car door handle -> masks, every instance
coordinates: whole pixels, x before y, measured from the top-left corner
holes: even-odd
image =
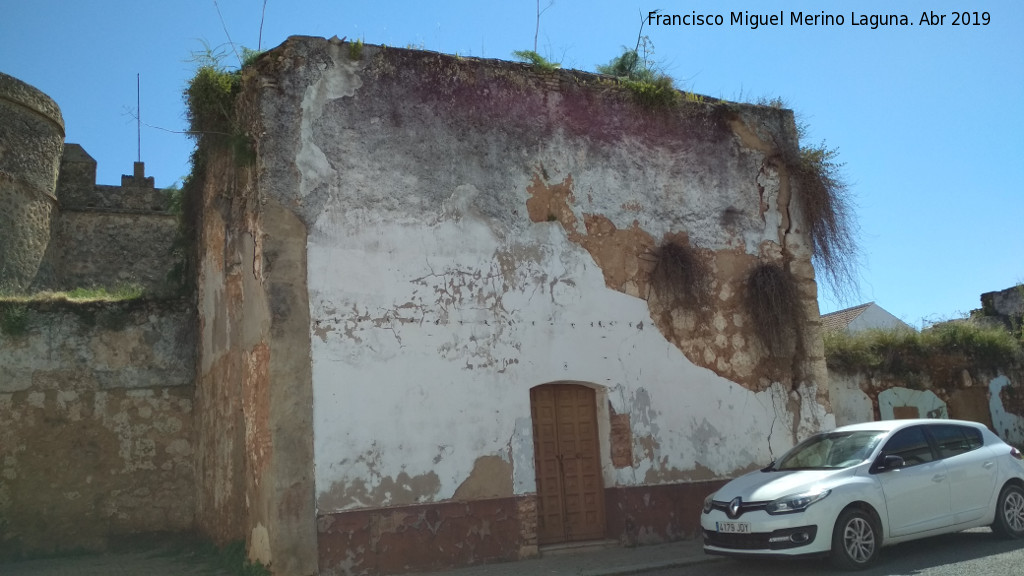
[[[946,479],[946,475],[944,474],[938,474],[934,476],[933,475],[932,481],[938,483],[942,482]]]

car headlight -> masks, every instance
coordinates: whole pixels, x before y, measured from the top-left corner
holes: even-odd
[[[714,493],[707,495],[704,501],[703,506],[703,513],[707,514],[712,510]]]
[[[821,490],[785,496],[768,503],[765,510],[770,514],[783,514],[801,512],[813,504],[823,499],[829,495],[832,490]]]

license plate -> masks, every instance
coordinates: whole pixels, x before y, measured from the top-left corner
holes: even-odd
[[[750,533],[750,525],[746,522],[717,522],[716,526],[718,533],[725,533],[748,534]]]

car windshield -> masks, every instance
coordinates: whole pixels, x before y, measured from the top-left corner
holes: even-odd
[[[850,432],[833,432],[816,435],[803,442],[785,454],[770,468],[774,470],[825,469],[840,469],[859,464],[869,457],[874,449],[885,434],[883,431],[854,431]]]

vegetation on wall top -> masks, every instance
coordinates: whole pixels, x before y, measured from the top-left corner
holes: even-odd
[[[120,283],[111,288],[105,287],[86,287],[63,291],[51,291],[47,290],[25,295],[0,295],[0,302],[11,303],[46,302],[63,301],[84,303],[93,302],[115,302],[139,299],[146,295],[145,288],[138,283]]]
[[[937,369],[956,374],[963,370],[997,370],[1020,366],[1024,361],[1022,342],[1001,326],[981,322],[965,321],[951,321],[937,324],[920,332],[909,330],[872,330],[854,333],[840,332],[829,332],[824,335],[826,361],[830,369],[851,372],[883,373],[895,376],[906,376],[930,373]]]
[[[186,115],[189,125],[188,135],[196,142],[197,149],[207,146],[228,144],[247,152],[249,142],[237,125],[235,115],[235,101],[241,89],[242,70],[256,59],[261,53],[243,47],[241,56],[242,66],[237,69],[231,69],[224,64],[224,53],[207,48],[193,55],[198,70],[188,82],[184,94],[186,105]],[[196,159],[193,155],[193,168]]]
[[[205,161],[213,150],[229,150],[237,166],[250,164],[255,158],[252,140],[238,124],[235,107],[242,87],[242,71],[258,58],[261,52],[243,47],[239,57],[240,68],[230,69],[224,62],[226,53],[206,48],[192,56],[198,67],[193,77],[189,80],[183,93],[186,105],[186,115],[189,125],[188,135],[196,143],[190,159],[191,173],[184,179],[181,189],[169,190],[171,211],[178,218],[179,234],[173,249],[182,263],[171,272],[180,279],[183,289],[192,288],[189,279],[194,278],[197,268],[197,257],[195,243],[199,218],[201,190],[206,174]]]
[[[20,336],[28,333],[31,323],[30,304],[67,302],[76,305],[96,303],[112,303],[139,300],[146,296],[145,289],[140,285],[133,283],[122,283],[112,288],[100,287],[79,288],[67,291],[44,291],[23,295],[0,295],[0,333],[9,336]]]
[[[553,62],[545,58],[535,51],[531,50],[518,50],[511,53],[515,58],[523,62],[525,62],[541,70],[547,71],[551,71],[561,68],[561,63]]]
[[[651,57],[654,52],[653,44],[647,36],[639,36],[636,48],[624,48],[622,53],[606,64],[596,66],[597,72],[616,77],[630,89],[639,103],[647,107],[669,106],[680,102],[681,94],[675,88],[673,79],[659,69]]]

